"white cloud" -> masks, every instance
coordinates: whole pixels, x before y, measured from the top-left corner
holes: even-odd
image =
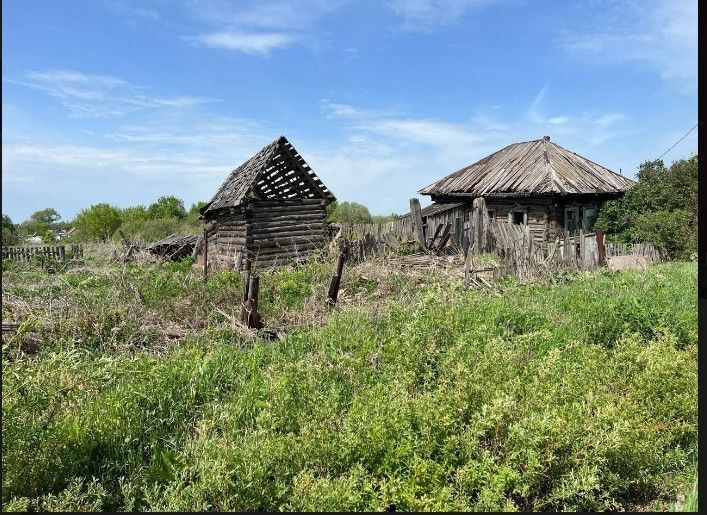
[[[234,2],[226,0],[198,0],[189,3],[194,14],[215,29],[195,36],[187,36],[186,39],[209,48],[219,48],[254,55],[266,55],[275,50],[312,39],[312,27],[317,20],[340,7],[346,0],[251,0]]]
[[[29,71],[22,80],[2,79],[7,83],[29,87],[43,92],[57,99],[70,110],[71,115],[75,117],[88,117],[99,118],[117,116],[143,109],[157,109],[165,107],[185,107],[217,101],[215,99],[193,96],[160,97],[145,94],[145,88],[134,85],[120,78],[105,75],[87,74],[72,70]]]
[[[693,0],[655,0],[638,2],[631,0],[611,3],[608,9],[595,9],[590,13],[579,12],[575,18],[576,27],[567,27],[561,38],[561,43],[568,51],[608,62],[642,62],[653,68],[665,80],[677,85],[682,92],[695,93],[697,86],[697,2]]]
[[[283,33],[248,33],[224,31],[200,35],[195,39],[204,45],[211,48],[222,48],[230,50],[235,50],[250,54],[258,54],[262,55],[267,54],[274,49],[286,46],[296,40],[295,36]]]
[[[427,32],[439,26],[452,24],[469,12],[486,6],[498,0],[390,0],[387,5],[394,13],[402,19],[402,29],[413,31]]]

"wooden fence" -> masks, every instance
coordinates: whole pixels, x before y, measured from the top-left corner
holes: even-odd
[[[21,247],[2,247],[2,259],[18,260],[23,261],[28,261],[32,259],[36,256],[42,256],[56,260],[65,261],[67,257],[66,246],[62,245],[60,246],[43,246]],[[83,257],[83,249],[82,245],[74,245],[69,246],[69,251],[73,259],[79,259]]]

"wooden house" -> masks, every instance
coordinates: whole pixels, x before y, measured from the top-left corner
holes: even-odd
[[[490,220],[529,226],[533,239],[539,242],[555,238],[568,230],[572,235],[582,228],[586,231],[591,227],[600,206],[607,200],[620,197],[633,185],[633,181],[590,160],[551,142],[549,136],[542,139],[512,144],[474,163],[451,174],[420,190],[419,194],[430,195],[433,201],[427,223],[462,209],[467,222],[474,197],[484,197]],[[440,210],[431,209],[436,204],[442,205]]]
[[[232,267],[238,255],[249,258],[258,265],[265,266],[288,263],[305,257],[312,252],[325,246],[329,239],[325,207],[336,199],[285,137],[281,136],[230,173],[228,177],[210,201],[200,210],[202,219],[207,223],[208,262]]]

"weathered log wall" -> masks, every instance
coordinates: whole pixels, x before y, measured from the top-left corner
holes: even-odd
[[[257,201],[250,203],[248,211],[248,237],[246,245],[249,257],[261,266],[289,263],[299,258],[303,258],[326,245],[329,239],[326,219],[325,202],[318,199],[296,199],[298,200]]]
[[[325,202],[319,199],[296,199],[267,201],[253,200],[243,207],[220,212],[210,220],[207,232],[209,247],[209,261],[217,266],[233,267],[239,252],[261,266],[289,263],[325,246],[329,239],[326,219]]]

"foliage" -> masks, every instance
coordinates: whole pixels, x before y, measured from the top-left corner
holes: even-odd
[[[174,196],[162,196],[155,202],[148,206],[147,213],[149,219],[163,219],[174,218],[178,220],[181,220],[185,218],[187,214],[182,200]]]
[[[141,242],[152,242],[166,237],[172,234],[180,232],[180,222],[175,218],[164,218],[160,219],[151,219],[143,220],[135,219],[124,223],[119,227],[130,241]],[[119,238],[117,231],[112,238],[118,242]]]
[[[372,217],[367,207],[361,204],[354,202],[341,202],[335,201],[327,206],[327,220],[338,223],[372,223]]]
[[[54,208],[47,208],[37,211],[32,214],[29,219],[21,223],[18,228],[18,237],[20,240],[30,236],[36,235],[42,237],[44,242],[52,243],[54,240],[53,235],[46,235],[53,230],[61,227],[65,225],[60,223],[61,216]]]
[[[515,285],[497,296],[432,282],[373,309],[337,306],[323,326],[292,329],[283,341],[246,343],[229,318],[241,295],[240,277],[229,270],[213,274],[206,285],[187,261],[166,265],[128,265],[70,270],[50,279],[22,270],[3,272],[3,298],[63,298],[74,312],[55,322],[36,356],[3,349],[3,502],[16,509],[285,511],[290,510],[550,510],[619,510],[670,505],[690,474],[697,452],[697,347],[696,264],[666,263],[645,270],[583,273],[557,286]],[[264,311],[273,312],[301,304],[324,290],[332,268],[313,264],[261,276]],[[192,324],[191,336],[157,352],[135,351],[159,340],[159,327],[145,332],[144,324],[159,320]],[[344,284],[361,274],[347,268]]]
[[[388,215],[373,215],[372,218],[372,222],[375,223],[381,223],[393,221],[397,220],[399,217],[399,215],[395,213],[392,213]]]
[[[133,223],[142,222],[148,220],[149,218],[147,211],[144,205],[138,205],[125,208],[121,210],[121,219],[123,223]]]
[[[117,208],[106,203],[101,203],[92,206],[79,212],[75,219],[74,224],[78,232],[78,236],[84,241],[107,241],[121,225],[121,211]]]
[[[2,218],[2,245],[13,245],[17,244],[19,240],[18,235],[18,229],[9,216],[3,213]]]
[[[689,159],[675,161],[667,168],[661,160],[644,162],[639,168],[637,184],[627,192],[623,199],[607,202],[602,208],[593,227],[603,229],[620,241],[626,242],[635,241],[649,242],[666,250],[669,256],[675,258],[688,258],[696,251],[697,237],[697,211],[698,155]]]

